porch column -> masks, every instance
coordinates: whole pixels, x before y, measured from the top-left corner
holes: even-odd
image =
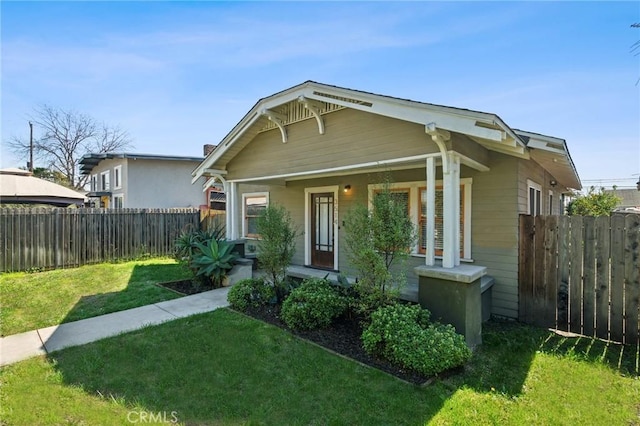
[[[460,249],[459,237],[460,233],[460,211],[459,207],[460,199],[460,158],[452,152],[447,155],[442,159],[448,163],[443,169],[443,268],[452,268],[460,264],[460,257],[459,253]]]
[[[234,240],[238,238],[238,232],[237,227],[238,223],[237,212],[237,182],[228,182],[227,184],[228,190],[226,204],[226,235],[228,240]]]
[[[435,266],[435,161],[434,157],[428,157],[426,160],[426,222],[425,249],[425,264],[428,266]]]

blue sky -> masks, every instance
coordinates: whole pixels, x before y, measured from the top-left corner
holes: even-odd
[[[2,167],[24,166],[24,160],[13,157],[4,144],[11,136],[28,137],[28,121],[34,107],[43,104],[77,111],[128,130],[135,142],[131,152],[199,156],[205,143],[218,143],[259,99],[308,80],[414,100],[496,113],[511,127],[564,138],[584,184],[634,186],[640,172],[640,82],[640,56],[632,55],[631,45],[640,38],[640,29],[629,26],[640,21],[639,2],[278,2],[83,2],[53,3],[1,1],[1,47]]]

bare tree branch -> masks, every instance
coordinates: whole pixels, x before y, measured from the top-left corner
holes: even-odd
[[[79,174],[79,162],[82,156],[90,152],[97,153],[111,152],[131,146],[131,139],[127,132],[118,127],[113,127],[104,123],[99,124],[90,116],[69,110],[43,105],[34,109],[32,120],[40,136],[33,141],[34,156],[49,169],[62,173],[71,185],[79,189],[83,188],[89,178]],[[29,140],[13,137],[6,143],[10,150],[22,158],[29,157]]]

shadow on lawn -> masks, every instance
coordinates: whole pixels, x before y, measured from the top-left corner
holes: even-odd
[[[82,297],[68,313],[62,323],[75,321],[86,318],[124,310],[158,302],[167,299],[162,296],[167,294],[167,290],[157,285],[157,283],[180,279],[185,274],[174,264],[147,264],[143,265],[135,265],[129,278],[126,288],[120,291],[96,294]],[[96,275],[95,280],[104,279]]]
[[[446,401],[460,389],[469,388],[481,393],[497,392],[508,397],[521,395],[534,358],[540,352],[603,364],[623,374],[637,374],[638,353],[631,348],[585,338],[566,338],[542,329],[507,321],[491,321],[483,325],[483,344],[476,352],[463,373],[444,378],[424,387],[405,384],[383,375],[372,374],[369,369],[358,364],[345,363],[330,354],[310,355],[300,347],[289,333],[280,333],[267,326],[231,312],[218,312],[213,328],[209,314],[174,321],[155,328],[141,330],[111,339],[54,353],[49,356],[68,384],[81,387],[91,395],[111,395],[135,410],[170,416],[175,411],[180,422],[198,424],[254,421],[272,423],[378,423],[387,424],[427,422],[441,410]],[[287,397],[293,394],[297,395],[291,403]]]
[[[564,337],[545,329],[525,325],[512,321],[493,320],[483,325],[483,345],[477,350],[464,375],[451,378],[451,384],[457,387],[468,386],[479,392],[499,392],[508,396],[520,396],[523,391],[523,386],[529,372],[533,359],[537,353],[544,353],[591,363],[600,363],[623,375],[638,375],[639,357],[637,347],[612,343],[584,337]]]

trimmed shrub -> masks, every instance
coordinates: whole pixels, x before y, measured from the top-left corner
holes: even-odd
[[[299,287],[292,291],[282,304],[281,314],[281,318],[291,329],[315,329],[329,326],[334,319],[345,312],[349,303],[347,298],[340,294],[340,290],[329,283],[329,281],[322,279],[306,279]]]
[[[467,347],[464,336],[456,333],[453,326],[429,322],[430,312],[417,305],[405,305],[397,304],[378,309],[371,316],[371,322],[364,330],[362,336],[363,346],[369,354],[383,357],[397,364],[420,373],[426,376],[432,376],[448,369],[462,365],[471,357],[471,350]]]
[[[275,291],[272,285],[266,282],[263,279],[251,278],[249,279],[241,280],[231,287],[227,295],[227,299],[233,309],[244,312],[253,307],[258,307],[272,302],[275,297]]]

